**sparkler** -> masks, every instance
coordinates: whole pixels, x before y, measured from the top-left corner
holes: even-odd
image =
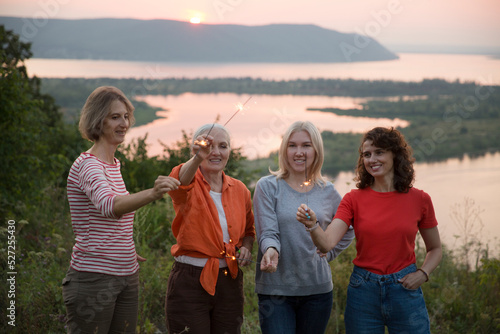
[[[232,119],[236,114],[244,109],[245,105],[249,102],[252,97],[251,95],[243,104],[239,103],[236,105],[237,109],[233,114],[226,122],[223,126],[225,127]],[[214,127],[216,123],[213,123],[212,127],[209,130],[207,134],[204,139],[198,142],[194,142],[197,144],[201,146],[205,147],[208,145],[207,138]]]
[[[237,256],[232,256],[226,255],[226,258],[231,258],[233,260],[237,260],[246,261],[258,264],[260,265],[260,262],[255,261],[248,259],[240,259],[235,257]]]
[[[312,184],[311,180],[308,178],[307,169],[307,153],[305,153],[304,164],[305,162],[305,181],[300,186],[305,188],[306,200],[306,202],[307,210],[309,209],[308,198],[308,191],[307,187]],[[306,216],[309,220],[310,218],[310,216],[308,212],[306,211]]]
[[[229,255],[225,255],[226,258],[229,258],[233,260],[239,260],[251,262],[260,265],[260,262],[255,261],[248,259],[240,259],[233,255],[234,256]],[[228,273],[227,270],[224,270],[225,277]],[[225,250],[220,253],[222,255],[226,254]],[[240,252],[238,249],[238,253]]]
[[[234,256],[229,255],[224,251],[223,251],[219,254],[224,255],[225,255],[226,258],[231,258],[233,260],[239,260],[251,262],[255,263],[260,265],[260,262],[258,262],[248,259],[240,259],[233,255]],[[240,250],[236,247],[237,252],[240,253]]]

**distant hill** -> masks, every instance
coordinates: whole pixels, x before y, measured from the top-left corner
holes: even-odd
[[[392,60],[399,58],[372,38],[355,34],[340,33],[313,25],[277,24],[261,26],[190,24],[186,22],[167,20],[99,19],[64,20],[58,19],[39,19],[11,17],[0,17],[0,24],[20,35],[23,41],[32,42],[32,51],[35,58],[90,59],[143,61],[188,62],[350,62]]]

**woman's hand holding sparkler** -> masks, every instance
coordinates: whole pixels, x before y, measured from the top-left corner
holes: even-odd
[[[243,246],[241,246],[238,251],[236,255],[236,257],[238,260],[238,265],[242,266],[246,266],[250,264],[250,263],[254,261],[251,261],[252,255],[251,251],[247,248]]]
[[[182,166],[179,172],[179,180],[182,185],[187,185],[191,183],[199,166],[209,155],[211,153],[213,137],[208,135],[204,136],[200,134],[193,143],[192,148],[192,152],[196,154],[188,161]]]
[[[196,139],[193,144],[193,151],[196,152],[196,156],[200,158],[200,160],[203,160],[208,157],[211,152],[212,148],[212,145],[213,137],[209,135],[205,136],[201,135],[196,138]]]
[[[275,248],[273,247],[269,247],[264,254],[262,258],[260,263],[260,267],[261,271],[271,273],[275,272],[277,269],[278,262],[279,258],[279,254]]]
[[[317,218],[315,212],[304,204],[303,204],[298,208],[297,215],[297,220],[303,224],[305,224],[304,225],[308,231],[313,231],[311,230],[315,229]],[[317,254],[322,258],[327,256],[327,252],[323,252],[318,248],[317,250]],[[311,222],[315,222],[312,225]]]
[[[311,209],[305,204],[301,204],[301,205],[298,209],[296,217],[297,220],[305,226],[305,227],[310,229],[314,227],[316,223],[317,219],[315,212]]]

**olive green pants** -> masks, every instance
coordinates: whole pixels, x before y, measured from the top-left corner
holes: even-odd
[[[139,276],[138,272],[129,276],[119,276],[88,272],[81,272],[70,268],[62,282],[63,288],[63,297],[67,312],[67,334],[106,333],[135,333],[137,318],[138,304]]]

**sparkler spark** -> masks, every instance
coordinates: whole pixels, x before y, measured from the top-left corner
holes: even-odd
[[[251,95],[243,104],[241,103],[237,103],[236,106],[237,109],[236,110],[233,114],[226,122],[223,126],[225,127],[232,119],[236,114],[244,109],[245,105],[249,102],[252,97]],[[216,123],[213,123],[212,127],[209,130],[204,140],[199,141],[195,141],[195,144],[205,147],[209,146],[208,145],[208,141],[206,140],[214,127]]]
[[[228,119],[224,125],[225,127],[237,113],[244,109],[245,105],[249,102],[252,97],[251,95],[243,104],[239,103],[237,105],[237,109],[235,113]]]

